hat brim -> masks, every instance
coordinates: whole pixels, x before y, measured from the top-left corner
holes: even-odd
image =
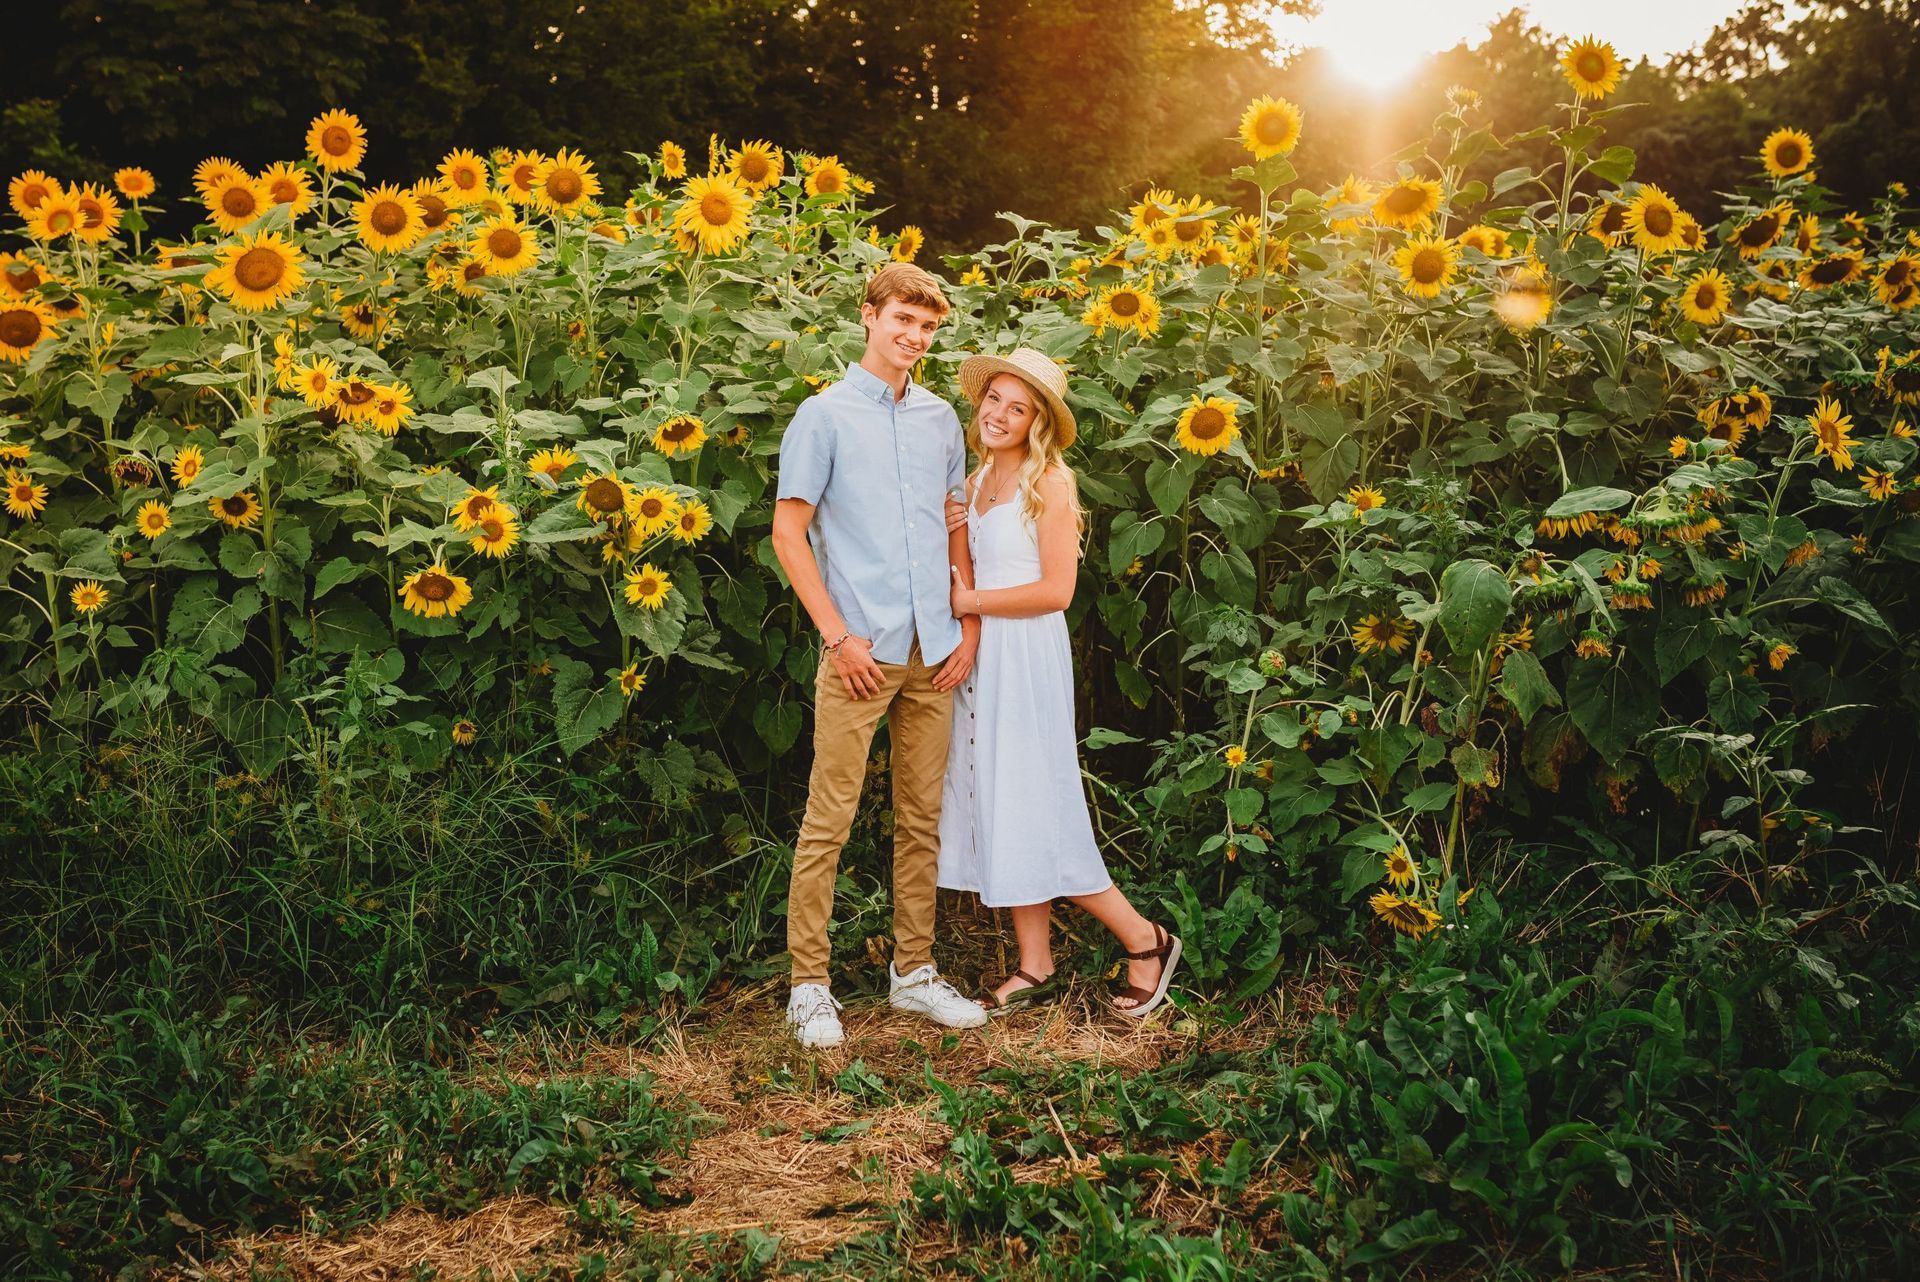
[[[975,354],[963,361],[958,371],[957,378],[963,392],[976,407],[994,377],[1002,373],[1011,374],[1018,378],[1046,404],[1059,446],[1064,450],[1072,445],[1077,436],[1077,425],[1071,411],[1062,397],[1035,382],[1030,371],[1002,357],[986,354]]]

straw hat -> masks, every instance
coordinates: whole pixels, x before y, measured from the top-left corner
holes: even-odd
[[[1050,358],[1036,349],[1022,346],[1005,356],[979,354],[968,357],[959,367],[958,380],[963,391],[977,406],[995,375],[1012,373],[1038,393],[1045,403],[1061,449],[1071,446],[1077,434],[1075,420],[1066,402],[1067,380],[1063,370]]]

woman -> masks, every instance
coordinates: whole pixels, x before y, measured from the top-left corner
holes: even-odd
[[[1164,1001],[1182,942],[1141,916],[1111,881],[1095,842],[1078,765],[1070,642],[1064,611],[1073,597],[1083,521],[1073,473],[1060,456],[1076,434],[1065,398],[1065,377],[1050,357],[1023,347],[1004,357],[974,355],[959,369],[960,386],[976,407],[967,436],[980,465],[968,480],[963,503],[949,496],[949,528],[967,527],[977,584],[954,583],[953,613],[982,616],[981,641],[973,672],[957,693],[940,828],[939,886],[978,893],[987,906],[1010,908],[1020,952],[1020,966],[981,1003],[993,1014],[1055,998],[1060,990],[1050,949],[1051,901],[1067,897],[1114,932],[1130,959],[1128,983],[1113,998],[1117,1012],[1143,1018]]]

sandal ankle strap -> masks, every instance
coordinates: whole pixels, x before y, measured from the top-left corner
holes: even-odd
[[[1141,952],[1126,952],[1125,956],[1133,960],[1148,960],[1156,958],[1163,958],[1170,953],[1172,946],[1172,939],[1163,928],[1155,924],[1157,946]]]

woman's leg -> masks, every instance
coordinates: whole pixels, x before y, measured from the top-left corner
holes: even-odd
[[[1071,901],[1091,914],[1112,932],[1127,952],[1141,952],[1156,946],[1157,936],[1153,924],[1141,915],[1118,888],[1111,887],[1094,895],[1073,897]],[[1151,992],[1158,985],[1164,958],[1152,958],[1145,960],[1128,960],[1128,984]],[[1133,997],[1115,998],[1115,1008],[1126,1009],[1139,1004]]]
[[[1050,918],[1052,905],[1049,901],[1036,904],[1016,906],[1010,909],[1019,953],[1018,969],[1041,980],[1047,979],[1054,971],[1050,935]],[[1026,980],[1011,976],[995,990],[996,998],[1003,1001],[1012,993],[1030,986]]]

